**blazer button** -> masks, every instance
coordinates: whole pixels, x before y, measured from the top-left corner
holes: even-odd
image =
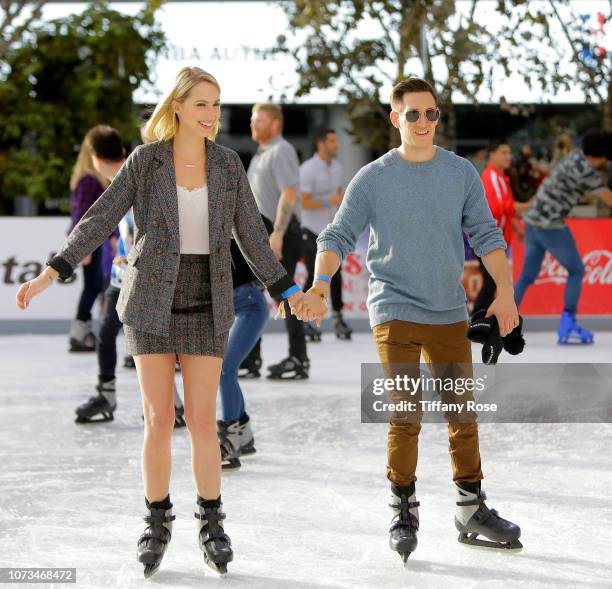
[[[225,280],[225,274],[221,274],[220,276],[220,280],[223,281]]]
[[[161,255],[163,254],[163,250],[161,249],[157,249],[156,252],[157,255]]]
[[[150,282],[151,284],[155,284],[157,281],[157,279],[155,275],[152,275],[150,278]]]
[[[159,227],[159,222],[158,220],[154,220],[152,223],[152,226],[157,227]]]
[[[222,246],[218,248],[217,251],[218,254],[222,254],[225,251],[223,247]]]

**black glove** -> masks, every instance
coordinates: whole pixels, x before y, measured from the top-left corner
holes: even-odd
[[[503,342],[503,347],[505,351],[512,355],[517,355],[523,352],[525,346],[525,342],[522,331],[523,319],[519,314],[519,324],[508,334],[502,338]]]
[[[482,344],[482,359],[483,363],[489,365],[496,364],[503,347],[503,343],[500,334],[498,323],[495,316],[486,317],[486,310],[482,309],[473,314],[468,327],[467,336],[471,341]]]

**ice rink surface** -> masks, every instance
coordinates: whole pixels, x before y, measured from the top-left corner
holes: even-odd
[[[95,355],[68,355],[66,336],[0,336],[1,393],[0,442],[3,463],[0,478],[0,567],[76,567],[78,587],[235,587],[271,589],[436,587],[489,588],[532,587],[611,588],[612,580],[612,424],[480,424],[480,442],[488,505],[521,526],[524,549],[521,554],[500,554],[471,549],[459,544],[454,526],[454,497],[445,424],[424,423],[420,441],[417,493],[420,504],[419,546],[404,570],[399,557],[388,549],[389,487],[385,477],[386,425],[360,423],[360,362],[377,362],[371,334],[361,333],[351,342],[339,342],[328,333],[321,344],[310,345],[311,379],[299,382],[242,381],[256,439],[257,454],[243,459],[242,471],[224,475],[222,494],[235,555],[227,577],[219,578],[204,565],[196,538],[188,437],[185,429],[174,431],[171,494],[177,516],[172,540],[159,573],[147,582],[136,559],[136,542],[143,529],[144,504],[140,470],[142,427],[140,402],[135,371],[118,368],[118,409],[113,423],[83,426],[74,424],[74,408],[94,393],[96,370]],[[612,334],[598,333],[594,347],[558,347],[553,333],[528,334],[526,351],[519,359],[526,362],[611,362]],[[286,337],[270,333],[263,343],[264,366],[285,356]]]

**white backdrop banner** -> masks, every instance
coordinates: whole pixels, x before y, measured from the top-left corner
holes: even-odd
[[[78,298],[82,287],[82,273],[77,271],[71,282],[63,283],[57,281],[42,295],[34,299],[24,313],[15,306],[15,297],[20,284],[35,277],[43,269],[49,256],[60,248],[64,241],[70,225],[70,217],[0,217],[0,319],[72,319],[75,315]]]
[[[71,282],[63,283],[57,281],[42,295],[34,299],[25,313],[15,307],[15,296],[20,284],[35,277],[44,267],[46,261],[63,243],[70,225],[70,217],[0,217],[0,320],[25,318],[47,320],[65,320],[73,318],[82,287],[82,273],[77,269]],[[360,238],[355,251],[346,258],[343,264],[343,287],[344,313],[347,318],[367,318],[366,302],[368,273],[365,267],[365,253],[367,248],[368,230]],[[298,284],[303,284],[306,276],[305,267],[298,263],[295,279]],[[275,313],[276,307],[268,298],[272,317]]]

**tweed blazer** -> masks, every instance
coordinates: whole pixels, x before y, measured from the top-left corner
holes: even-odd
[[[60,272],[60,279],[68,277],[80,261],[96,249],[110,234],[131,207],[134,215],[134,244],[127,257],[128,264],[117,307],[120,320],[135,329],[163,336],[168,336],[173,297],[180,261],[178,200],[173,159],[173,141],[140,145],[130,155],[109,187],[96,201],[77,224],[58,253],[49,263]],[[260,215],[243,166],[236,152],[206,139],[209,222],[210,274],[214,329],[217,334],[229,330],[234,320],[230,241],[233,235],[251,269],[274,297],[294,284],[272,251],[267,232]]]

